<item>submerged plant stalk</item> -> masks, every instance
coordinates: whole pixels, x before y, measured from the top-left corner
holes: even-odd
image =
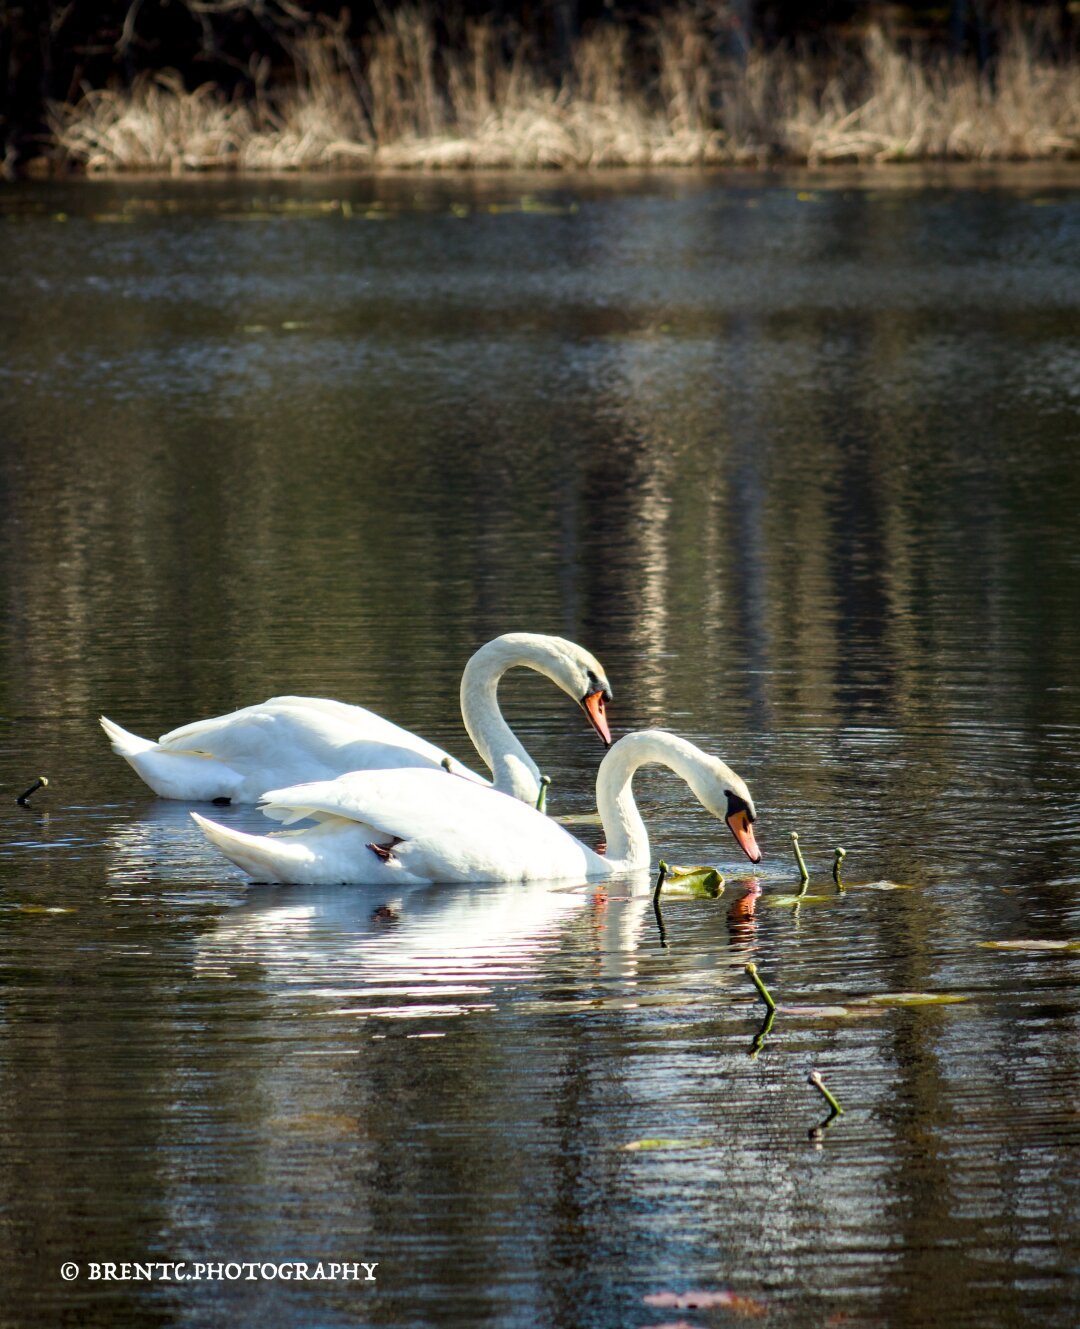
[[[29,807],[29,798],[40,789],[48,786],[48,779],[44,776],[39,776],[30,787],[17,797],[16,801],[20,806]]]
[[[536,803],[536,810],[542,813],[546,813],[546,801],[548,789],[552,782],[550,777],[543,775],[540,778],[540,787]]]

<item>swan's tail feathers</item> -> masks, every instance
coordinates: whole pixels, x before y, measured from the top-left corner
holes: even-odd
[[[100,716],[100,722],[101,726],[111,743],[114,752],[123,757],[130,760],[133,756],[156,747],[156,743],[150,740],[144,739],[124,729],[104,716]]]
[[[273,832],[268,835],[258,835],[236,830],[191,812],[192,818],[210,841],[233,863],[259,882],[320,886],[343,884],[430,884],[428,880],[407,872],[393,853],[380,853],[387,847],[368,843],[372,829],[335,817],[303,830]]]
[[[245,777],[216,758],[195,753],[176,752],[161,748],[157,742],[141,738],[102,716],[100,722],[116,753],[125,759],[140,777],[159,797],[189,801],[208,801],[234,798]]]
[[[257,881],[277,883],[295,881],[297,851],[306,856],[295,840],[291,844],[284,836],[280,839],[254,835],[230,828],[192,812],[192,818],[206,836],[227,858]]]

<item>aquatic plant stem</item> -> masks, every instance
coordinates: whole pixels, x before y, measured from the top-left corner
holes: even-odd
[[[652,902],[662,948],[668,948],[667,936],[660,904],[660,896],[663,884],[670,870],[669,865],[661,859],[659,863],[659,871],[652,898]]]
[[[546,804],[547,792],[552,782],[550,777],[543,775],[540,778],[540,786],[536,804],[536,810],[543,814],[546,813]]]
[[[799,845],[799,836],[797,831],[792,831],[790,834],[801,881],[805,883],[809,881],[809,875]]]
[[[25,807],[29,807],[29,797],[40,789],[48,786],[48,779],[44,776],[38,776],[34,783],[15,799],[18,805]]]
[[[756,1059],[766,1040],[768,1035],[771,1031],[776,1014],[776,1007],[771,1007],[766,1010],[766,1015],[762,1025],[752,1042],[749,1054],[750,1059]]]
[[[824,1083],[819,1070],[813,1069],[808,1077],[808,1083],[817,1088],[829,1104],[833,1115],[843,1115],[843,1109],[837,1100]]]
[[[846,850],[841,847],[836,847],[835,852],[834,863],[832,872],[833,878],[838,890],[842,892],[845,889],[840,874],[840,868],[843,860],[846,855]]]
[[[755,962],[748,962],[745,966],[745,972],[749,975],[769,1010],[775,1012],[777,1008],[775,1002],[766,986],[760,977]]]

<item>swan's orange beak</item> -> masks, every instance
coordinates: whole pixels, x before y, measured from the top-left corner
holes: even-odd
[[[605,693],[599,689],[588,694],[583,698],[581,703],[586,712],[588,718],[606,746],[611,747],[612,740],[606,717],[605,706],[606,708]]]
[[[762,859],[762,855],[756,841],[750,818],[745,810],[739,810],[727,816],[726,821],[735,838],[752,863],[759,863]]]

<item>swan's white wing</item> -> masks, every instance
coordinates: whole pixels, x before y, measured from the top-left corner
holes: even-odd
[[[500,825],[511,821],[530,829],[552,825],[549,819],[509,796],[446,772],[418,768],[407,770],[357,770],[331,780],[307,782],[281,789],[268,790],[258,802],[264,814],[287,825],[305,817],[346,819],[369,825],[402,841],[423,834],[431,838],[448,838],[472,826]]]
[[[414,769],[352,772],[335,780],[314,782],[268,792],[261,801],[263,812],[286,825],[310,816],[325,825],[336,820],[368,827],[379,842],[392,842],[392,853],[411,876],[434,881],[527,880],[579,878],[604,872],[605,863],[552,820],[510,796],[441,771]]]
[[[279,784],[334,777],[350,770],[438,765],[451,759],[453,770],[479,782],[480,778],[456,762],[440,748],[364,708],[326,699],[283,696],[219,717],[198,721],[178,728],[162,736],[158,745],[172,752],[205,753],[241,772],[257,774],[264,782],[255,793],[262,793],[268,782]]]
[[[221,759],[269,760],[285,747],[301,745],[328,758],[347,744],[365,741],[422,752],[437,764],[445,754],[440,749],[364,708],[325,699],[282,696],[222,716],[196,721],[173,730],[159,738],[160,746],[176,750],[205,752]]]

